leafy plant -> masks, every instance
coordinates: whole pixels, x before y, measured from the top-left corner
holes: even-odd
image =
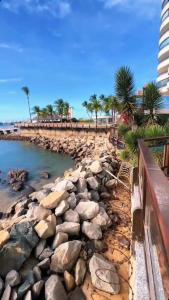
[[[120,126],[119,124],[118,130],[118,134],[119,136],[124,138],[126,136],[127,132],[131,130],[131,127],[124,125],[126,124],[121,124]]]

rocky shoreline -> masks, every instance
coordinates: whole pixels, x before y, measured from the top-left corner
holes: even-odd
[[[118,218],[110,208],[107,201],[116,193],[116,181],[108,174],[107,170],[116,175],[120,167],[120,161],[113,157],[111,148],[102,138],[88,141],[75,139],[50,139],[42,137],[28,139],[33,143],[46,149],[71,155],[77,162],[74,169],[66,171],[63,178],[58,178],[53,182],[46,185],[39,191],[34,192],[28,196],[21,199],[11,207],[10,214],[0,222],[0,294],[3,300],[19,299],[74,300],[87,299],[82,288],[87,273],[91,273],[91,280],[94,287],[112,295],[120,293],[120,281],[115,264],[105,259],[103,253],[107,250],[103,240],[104,233],[108,228],[114,230],[118,222]]]

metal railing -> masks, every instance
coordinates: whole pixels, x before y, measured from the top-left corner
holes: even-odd
[[[165,299],[169,299],[169,180],[167,177],[169,174],[169,137],[160,137],[160,138],[140,140],[139,143],[139,188],[143,213],[144,236],[145,252],[147,267],[147,271],[149,286],[151,300],[157,300],[161,299],[161,294],[160,283],[163,290]],[[154,152],[160,148],[162,155],[162,164],[160,167],[154,157]]]

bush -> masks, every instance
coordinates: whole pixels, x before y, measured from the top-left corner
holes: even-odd
[[[130,159],[130,152],[126,149],[122,151],[121,151],[120,155],[120,159],[124,161],[129,161]]]
[[[122,124],[120,125],[119,125],[118,129],[118,133],[119,137],[121,137],[125,138],[125,137],[127,133],[128,132],[132,129],[130,127],[125,125],[126,124]]]

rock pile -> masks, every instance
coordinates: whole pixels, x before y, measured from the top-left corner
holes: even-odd
[[[104,230],[111,226],[114,227],[114,216],[111,210],[107,209],[106,200],[110,198],[115,189],[116,182],[111,177],[104,169],[107,169],[116,175],[119,169],[119,162],[108,153],[103,153],[98,160],[87,158],[78,163],[75,169],[66,172],[64,178],[57,178],[55,182],[44,185],[41,191],[35,192],[21,200],[13,207],[11,217],[0,222],[0,297],[5,300],[16,299],[45,299],[47,300],[86,299],[85,295],[80,287],[83,283],[87,272],[90,271],[92,283],[95,288],[113,294],[118,294],[120,290],[119,278],[114,264],[105,259],[101,253],[106,249],[105,245],[102,239]]]
[[[101,137],[94,138],[73,138],[69,137],[63,138],[48,138],[40,136],[41,137],[34,137],[30,139],[30,143],[31,142],[45,149],[47,149],[58,153],[62,153],[67,154],[77,161],[81,161],[83,158],[88,157],[92,157],[96,149],[102,151],[105,146],[105,138]]]
[[[8,176],[10,180],[9,182],[11,186],[14,191],[19,191],[23,189],[24,185],[24,184],[26,181],[28,176],[28,172],[26,170],[22,170],[22,169],[20,170],[13,170],[9,171]]]

